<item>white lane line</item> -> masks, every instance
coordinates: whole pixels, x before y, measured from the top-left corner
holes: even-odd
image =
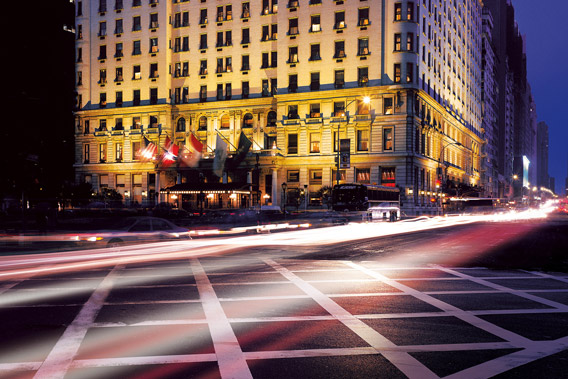
[[[452,316],[460,319],[476,327],[503,339],[511,342],[521,347],[530,346],[533,341],[503,328],[497,326],[472,314],[471,312],[464,311],[454,306],[400,283],[395,280],[388,278],[380,274],[352,262],[346,261],[344,263],[351,267],[357,268],[366,273],[384,281],[385,283],[413,296],[422,301],[447,312],[452,312]]]
[[[379,352],[409,378],[418,378],[422,379],[439,377],[413,357],[405,352],[387,350],[390,348],[396,348],[396,345],[369,326],[351,314],[317,289],[284,267],[272,260],[266,259],[264,261],[313,298],[322,307],[375,349]]]
[[[453,274],[474,282],[494,289],[502,292],[511,294],[542,304],[555,308],[562,311],[568,311],[568,306],[560,303],[537,296],[533,295],[521,290],[512,289],[508,287],[498,284],[496,284],[481,278],[475,277],[455,271],[451,269],[445,268],[440,266],[434,265],[434,267],[438,267],[442,271]]]
[[[42,362],[19,362],[17,363],[0,363],[0,377],[6,374],[18,371],[28,371],[37,370],[40,366]]]
[[[495,376],[534,361],[557,353],[568,349],[568,336],[552,341],[544,341],[534,342],[530,347],[483,363],[469,368],[445,377],[445,379],[483,379]]]
[[[216,354],[191,354],[189,355],[174,355],[154,356],[132,357],[111,358],[101,359],[91,359],[77,360],[72,363],[72,368],[112,367],[140,365],[168,364],[183,363],[212,362],[217,360]]]
[[[117,273],[121,266],[116,266],[101,282],[84,305],[72,323],[67,327],[65,331],[46,358],[34,377],[39,379],[44,378],[63,378],[70,366],[88,330],[92,325],[95,319],[111,289]]]
[[[568,283],[568,277],[561,277],[555,276],[548,274],[538,272],[534,272],[526,271],[528,272],[535,275],[545,278],[547,278],[557,280],[566,283]]]
[[[203,268],[197,259],[191,259],[191,266],[197,285],[206,319],[207,319],[214,347],[217,357],[220,373],[222,378],[253,378],[238,341],[212,286]]]

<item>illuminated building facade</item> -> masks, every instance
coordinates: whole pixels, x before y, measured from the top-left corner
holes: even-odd
[[[96,191],[106,186],[119,190],[130,202],[154,201],[158,187],[164,190],[162,200],[171,201],[167,188],[189,188],[178,204],[194,208],[200,184],[219,183],[246,191],[216,193],[207,206],[229,207],[265,203],[279,204],[295,191],[304,190],[313,195],[322,188],[340,182],[374,183],[401,188],[403,211],[409,214],[438,213],[441,194],[467,195],[480,191],[481,105],[481,2],[477,0],[356,1],[326,0],[185,1],[177,0],[95,0],[77,2],[77,85],[78,99],[75,165],[77,181],[90,181]],[[167,138],[182,145],[188,145],[192,133],[204,144],[203,156],[197,168],[166,167],[138,160],[137,153],[146,138],[162,147]],[[236,167],[229,159],[222,177],[213,176],[212,165],[217,133],[229,144],[229,154],[236,149],[241,131],[253,142],[247,158]],[[338,140],[350,139],[350,166],[336,171]]]

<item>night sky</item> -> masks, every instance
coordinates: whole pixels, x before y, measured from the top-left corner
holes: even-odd
[[[568,124],[566,116],[568,109],[567,95],[568,85],[568,77],[566,68],[568,67],[568,41],[566,29],[567,23],[566,16],[568,12],[568,0],[511,0],[515,10],[515,18],[518,23],[521,34],[526,36],[527,61],[528,77],[536,103],[538,121],[545,121],[549,127],[549,175],[555,177],[556,183],[555,192],[560,195],[565,193],[564,189],[565,179],[568,173],[567,163],[568,159]]]

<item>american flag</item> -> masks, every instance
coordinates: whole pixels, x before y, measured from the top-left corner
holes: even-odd
[[[153,161],[156,159],[157,147],[154,143],[149,140],[144,136],[144,148],[141,149],[139,153],[141,161]]]

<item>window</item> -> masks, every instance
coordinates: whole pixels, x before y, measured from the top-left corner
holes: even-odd
[[[414,51],[414,34],[412,33],[407,33],[407,37],[406,50],[409,51]]]
[[[312,169],[310,170],[309,171],[309,176],[310,174],[309,183],[311,185],[321,185],[322,183],[322,174],[323,170],[321,169]]]
[[[207,34],[201,34],[200,36],[200,40],[199,49],[204,50],[202,49],[207,49]]]
[[[158,118],[155,116],[150,116],[149,126],[152,128],[158,128]]]
[[[203,116],[199,119],[198,131],[199,130],[203,131],[207,130],[207,117]]]
[[[159,76],[158,73],[158,63],[151,63],[150,66],[150,78],[156,78]]]
[[[312,15],[311,18],[311,23],[310,32],[320,32],[321,30],[321,22],[320,15]]]
[[[298,89],[298,78],[297,74],[290,74],[289,77],[288,92],[292,93],[296,93]]]
[[[90,161],[90,145],[88,144],[84,144],[83,162],[86,164],[88,164]]]
[[[77,56],[77,62],[82,62],[82,48],[80,47],[78,48],[77,49],[77,53],[76,58]]]
[[[310,75],[310,89],[313,91],[319,90],[320,88],[320,76],[319,72],[312,72]]]
[[[320,151],[320,146],[321,134],[318,132],[314,133],[310,133],[309,135],[310,141],[310,153],[319,153]]]
[[[393,114],[393,98],[389,97],[385,98],[384,99],[384,106],[383,113],[386,114]]]
[[[100,93],[99,107],[101,108],[105,108],[107,104],[106,93]]]
[[[294,47],[289,47],[289,58],[288,62],[291,63],[298,63],[298,47],[296,46],[292,46]]]
[[[226,83],[225,86],[225,99],[227,100],[231,100],[232,96],[232,84],[230,83]]]
[[[207,100],[207,86],[205,85],[201,85],[200,88],[199,97],[199,101],[202,102],[206,102]]]
[[[103,22],[99,22],[99,30],[98,35],[99,37],[103,37],[106,36],[106,23],[104,20]]]
[[[229,129],[230,127],[230,116],[227,114],[226,114],[221,117],[221,129]]]
[[[133,142],[132,145],[132,159],[133,161],[137,161],[140,160],[140,156],[141,144],[140,142]]]
[[[321,117],[320,108],[320,104],[318,103],[311,103],[310,106],[310,118],[319,118]]]
[[[78,40],[83,38],[82,29],[82,25],[80,24],[77,25],[76,34],[76,39],[78,39]]]
[[[158,15],[157,13],[154,13],[150,14],[150,23],[149,28],[152,29],[158,28]]]
[[[367,130],[358,130],[357,133],[357,151],[368,151],[369,149],[369,131]]]
[[[369,8],[361,8],[359,9],[358,10],[358,25],[361,26],[367,26],[369,23]]]
[[[394,6],[394,20],[397,21],[401,21],[402,19],[402,4],[400,3],[395,3]]]
[[[241,44],[249,44],[250,42],[250,29],[248,28],[243,28],[242,31],[242,37]]]
[[[334,111],[333,116],[336,117],[344,117],[345,115],[345,102],[341,101],[337,102],[334,102]]]
[[[200,10],[200,17],[199,24],[206,24],[208,22],[207,17],[207,9],[205,8]]]
[[[222,73],[224,71],[223,68],[223,58],[217,58],[216,74],[217,73]]]
[[[298,23],[298,18],[292,18],[290,19],[289,20],[289,27],[288,34],[291,35],[295,35],[299,34]]]
[[[174,102],[175,104],[179,104],[181,101],[181,89],[180,87],[176,87],[175,89],[174,87]]]
[[[396,33],[395,35],[394,33],[394,51],[400,51],[401,49],[401,35],[400,33]]]
[[[271,78],[270,81],[270,86],[271,86],[270,90],[270,94],[273,96],[277,94],[277,78]]]
[[[139,89],[135,89],[134,91],[133,89],[133,106],[139,106],[140,104],[140,91]]]
[[[393,128],[391,127],[386,127],[384,128],[383,129],[383,150],[386,151],[393,151]]]
[[[99,127],[98,131],[107,131],[106,120],[107,119],[102,119],[100,120],[99,121]]]
[[[413,63],[407,63],[406,66],[406,82],[408,83],[412,83],[413,81],[413,70],[414,66]]]
[[[188,71],[189,66],[189,62],[182,62],[182,75],[183,77],[187,77],[189,74],[189,69]]]
[[[176,78],[181,76],[181,62],[176,62],[174,66],[174,77],[176,77]]]
[[[248,81],[244,81],[243,83],[242,81],[242,98],[245,99],[249,98],[250,89],[249,88],[249,83]]]
[[[406,13],[407,18],[405,18],[409,21],[413,21],[414,19],[414,2],[408,2],[407,5],[407,15]]]
[[[289,105],[288,108],[288,119],[297,119],[299,118],[298,109],[298,105]]]
[[[270,95],[270,94],[268,86],[268,79],[263,79],[262,82],[262,96],[264,96],[265,97]]]
[[[104,163],[106,162],[107,152],[107,145],[106,143],[102,143],[100,144],[99,145],[99,161],[100,163]]]
[[[394,75],[394,82],[396,83],[400,83],[401,81],[401,66],[398,62],[397,64],[394,64],[394,69],[393,67]]]
[[[277,60],[278,62],[277,55],[277,51],[272,51],[270,54],[270,67],[275,68],[277,67]]]
[[[82,16],[82,1],[78,1],[77,4],[77,11],[76,16]]]
[[[106,0],[99,0],[99,5],[98,12],[101,13],[105,12],[107,11],[107,7]]]
[[[121,19],[117,19],[115,22],[115,29],[114,34],[122,34],[123,32],[123,20]]]
[[[133,117],[132,126],[131,128],[134,129],[141,129],[141,119],[138,115],[137,117]]]
[[[250,113],[246,113],[243,118],[243,123],[242,127],[245,128],[252,128],[253,126],[253,115]]]
[[[189,88],[187,87],[183,87],[182,90],[182,101],[184,104],[189,102]]]
[[[321,60],[320,53],[320,44],[311,44],[310,47],[310,59],[311,61],[316,60]]]
[[[189,26],[189,12],[187,11],[182,13],[182,27],[185,27]]]
[[[123,43],[121,42],[115,44],[115,53],[114,57],[117,58],[123,57]]]
[[[357,183],[361,183],[370,184],[370,168],[356,168],[356,181]]]
[[[158,103],[158,89],[156,88],[151,88],[150,91],[150,104],[154,105]]]
[[[345,11],[340,11],[335,13],[335,17],[334,28],[337,29],[341,29],[345,28]]]
[[[82,71],[77,71],[77,84],[75,85],[79,86],[82,85]]]
[[[90,134],[90,124],[89,120],[85,120],[84,127],[84,134]]]
[[[299,183],[300,179],[300,174],[299,170],[288,170],[287,173],[287,182],[298,183]]]
[[[131,79],[136,80],[141,79],[141,72],[140,65],[134,65],[133,68],[133,78]]]
[[[287,148],[288,154],[297,154],[298,152],[298,135],[296,134],[288,134],[288,143]]]
[[[140,31],[141,29],[141,16],[133,16],[133,24],[132,31]]]
[[[217,85],[216,98],[218,100],[223,100],[223,85],[222,83],[218,83]]]
[[[275,111],[269,111],[267,117],[267,126],[276,126],[277,119],[277,115]],[[269,149],[271,146],[268,145]]]
[[[158,38],[154,37],[155,38],[150,38],[149,43],[150,47],[149,52],[152,53],[157,53],[158,51]]]
[[[141,47],[140,40],[137,40],[133,41],[133,50],[132,55],[140,55],[141,53]]]
[[[268,68],[269,66],[269,54],[267,52],[263,52],[265,53],[262,53],[262,57],[261,59],[262,63],[261,68]]]
[[[358,55],[360,56],[364,56],[369,54],[369,42],[368,38],[362,38],[358,39]]]
[[[217,40],[216,47],[220,47],[224,46],[223,41],[223,32],[218,32],[217,35]]]
[[[116,99],[115,102],[116,107],[122,107],[123,103],[123,92],[121,91],[117,91],[115,94],[116,97],[114,98]],[[122,123],[121,121],[121,125],[122,127]]]
[[[207,61],[208,60],[204,59],[200,61],[200,66],[199,75],[206,75],[207,73]]]
[[[247,55],[243,55],[242,58],[242,65],[241,69],[242,71],[246,71],[250,70],[249,56]]]
[[[101,45],[99,48],[99,55],[98,59],[101,60],[103,60],[107,58],[106,47],[106,45]]]
[[[181,25],[181,13],[179,12],[174,14],[174,20],[173,27],[175,28],[179,28]]]
[[[368,78],[368,67],[359,67],[358,70],[358,85],[361,87],[366,87],[368,84],[369,79]]]
[[[334,84],[336,89],[340,89],[344,88],[345,84],[344,77],[344,70],[335,70],[334,77]]]
[[[381,185],[389,187],[395,187],[396,185],[396,172],[395,167],[381,167],[380,170],[380,181]]]
[[[335,41],[335,47],[334,54],[334,58],[343,58],[346,56],[345,53],[345,41]]]
[[[250,16],[250,3],[248,2],[243,2],[242,5],[242,10],[241,17],[244,18],[249,18]]]
[[[132,6],[134,7],[141,6],[141,0],[133,0],[133,2]]]

